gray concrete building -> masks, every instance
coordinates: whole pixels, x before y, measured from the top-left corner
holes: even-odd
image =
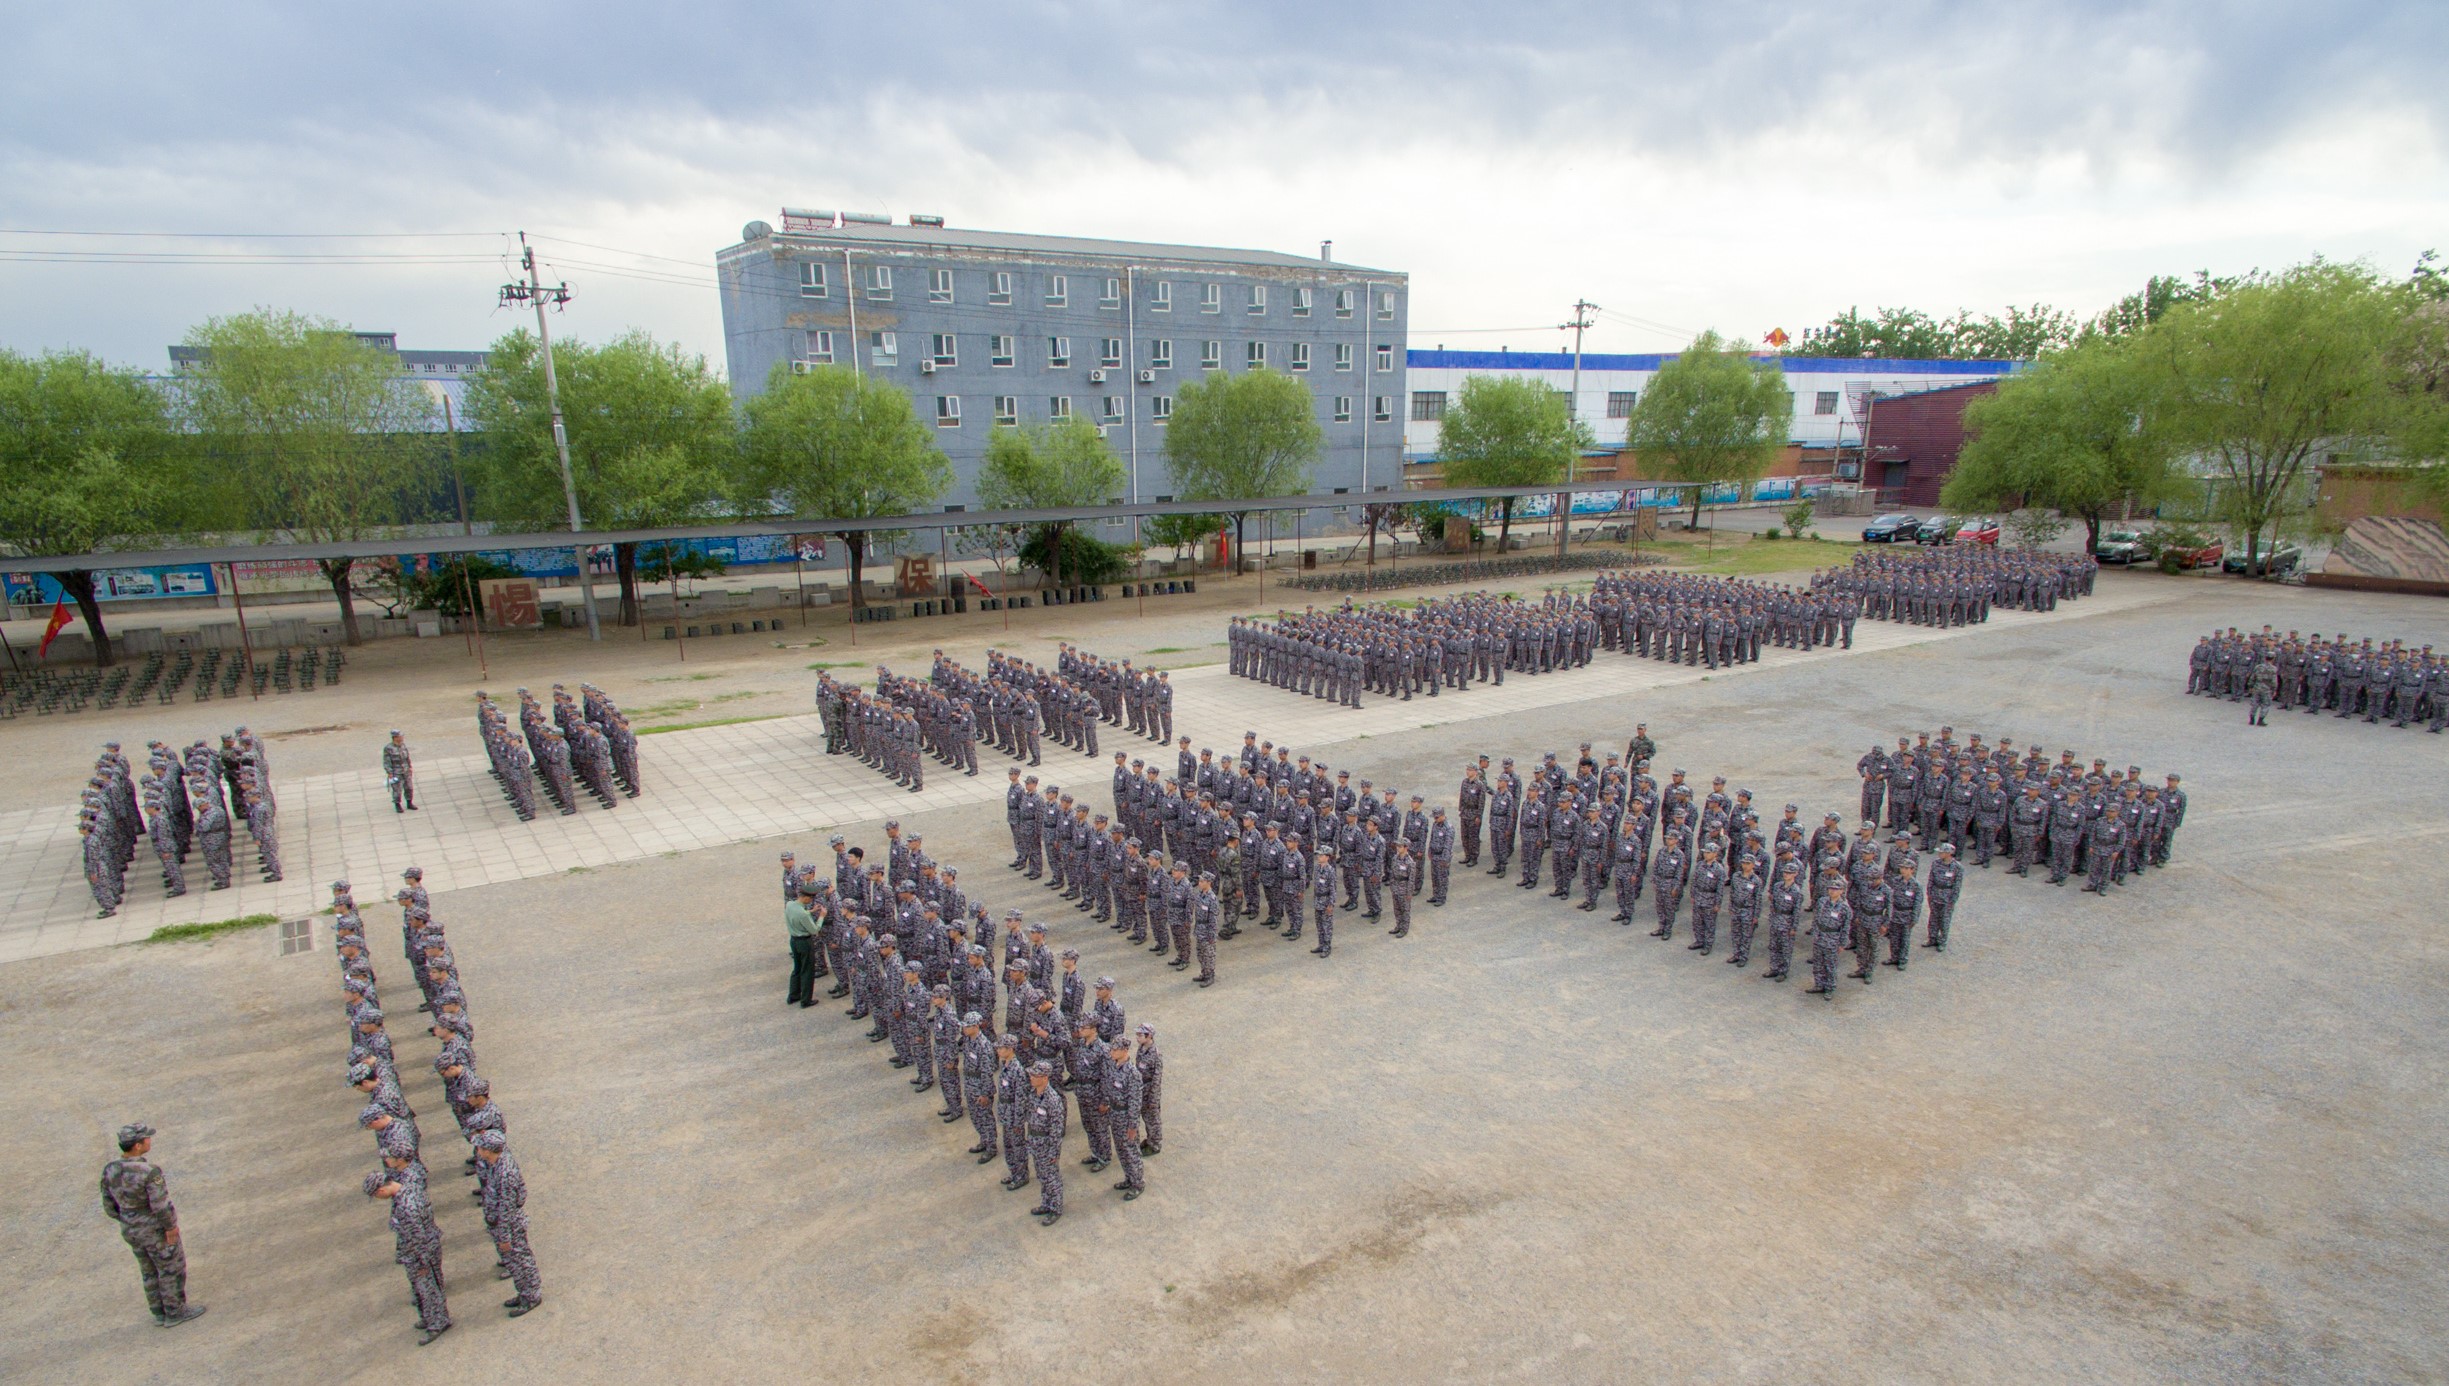
[[[975,504],[974,484],[992,429],[1075,416],[1100,425],[1128,471],[1127,500],[1170,495],[1163,436],[1177,390],[1211,372],[1274,368],[1310,386],[1325,439],[1312,487],[1318,493],[1356,493],[1401,485],[1409,277],[1318,256],[951,228],[926,215],[901,223],[866,214],[784,208],[779,227],[756,220],[717,259],[730,377],[743,399],[763,390],[775,371],[849,366],[907,389],[957,473],[947,504]]]

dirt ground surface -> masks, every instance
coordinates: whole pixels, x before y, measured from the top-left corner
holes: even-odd
[[[2172,864],[2103,898],[1972,870],[1950,949],[1823,1001],[1782,986],[1475,872],[1403,942],[1348,914],[1329,961],[1256,928],[1221,947],[1221,984],[1207,991],[1003,869],[1010,841],[991,802],[905,817],[993,909],[1024,906],[1162,1036],[1167,1143],[1134,1204],[1070,1162],[1069,1216],[1044,1229],[981,1167],[841,1009],[786,1010],[775,851],[822,852],[822,832],[469,889],[430,879],[473,1003],[478,1052],[525,1170],[547,1305],[508,1322],[422,1032],[393,1027],[434,1170],[456,1330],[419,1350],[381,1207],[356,1192],[374,1156],[342,1078],[344,1023],[330,945],[280,958],[269,932],[68,953],[0,966],[0,1378],[11,1380],[803,1379],[813,1373],[1009,1383],[1103,1374],[1161,1380],[2399,1381],[2449,1378],[2438,1291],[2449,1274],[2449,1086],[2439,902],[2449,890],[2449,738],[2292,713],[2249,731],[2242,707],[2181,696],[2185,650],[2216,623],[2449,640],[2440,604],[2203,581],[2146,606],[1421,729],[1400,704],[1372,704],[1322,756],[1343,769],[1450,803],[1462,759],[1618,743],[1645,719],[1668,765],[1752,788],[1765,809],[1854,812],[1853,760],[1873,741],[1943,724],[2183,774],[2193,803]],[[497,641],[492,686],[592,678],[635,707],[665,689],[759,690],[717,712],[806,709],[809,664],[1079,639],[1102,652],[1212,661],[1231,602],[1205,592],[1168,609],[1019,613],[1011,639],[980,617],[888,626],[892,643],[727,653]],[[458,649],[395,643],[257,727],[351,726],[274,742],[283,772],[357,764],[388,725],[454,754],[475,749]],[[156,1124],[206,1319],[169,1333],[149,1325],[127,1253],[94,1198],[111,1130],[132,1119]],[[93,718],[0,729],[0,789],[66,798],[91,756]],[[388,907],[366,910],[392,1009],[408,1009]],[[1243,727],[1183,727],[1223,752]],[[1104,778],[1065,762],[1104,808]]]

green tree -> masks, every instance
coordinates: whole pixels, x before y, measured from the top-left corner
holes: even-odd
[[[262,310],[205,322],[187,335],[198,356],[180,381],[179,410],[218,476],[219,509],[237,524],[304,543],[341,545],[373,538],[412,518],[432,495],[440,470],[432,397],[404,374],[396,355],[370,345],[336,323],[291,312]],[[360,644],[351,579],[354,558],[343,556],[316,560],[338,603],[348,644]]]
[[[791,515],[826,520],[856,520],[911,513],[933,504],[953,482],[952,467],[935,445],[931,429],[919,420],[908,392],[845,367],[824,367],[797,375],[778,362],[763,393],[748,402],[745,447],[748,485],[760,504]],[[835,531],[847,545],[852,607],[861,608],[867,534],[854,528]]]
[[[2167,499],[2179,484],[2171,469],[2175,453],[2155,402],[2153,382],[2129,342],[2096,337],[2003,381],[1995,395],[1975,402],[1967,412],[1968,442],[1941,492],[1941,504],[1958,513],[2043,506],[2084,521],[2088,548],[2098,544],[2102,523],[2133,507]]]
[[[2139,338],[2139,358],[2154,375],[2154,389],[2174,448],[2200,456],[2213,469],[2215,512],[2243,535],[2249,564],[2258,559],[2265,537],[2303,506],[2306,472],[2318,454],[2386,428],[2391,397],[2381,367],[2385,346],[2402,323],[2404,297],[2363,267],[2316,261],[2275,274],[2251,276],[2218,297],[2173,308]]]
[[[2125,296],[2100,313],[2085,327],[2085,336],[2119,338],[2135,336],[2167,314],[2173,308],[2184,304],[2208,302],[2238,283],[2234,277],[2214,277],[2206,270],[2198,270],[2190,280],[2177,276],[2151,276],[2141,290]]]
[[[164,398],[137,371],[111,368],[89,354],[66,352],[31,357],[0,350],[0,552],[24,558],[91,554],[161,530],[185,479],[181,454],[172,445]],[[64,591],[76,602],[92,640],[98,666],[114,662],[95,589],[95,569],[76,569],[53,574]]]
[[[1324,438],[1309,388],[1289,376],[1264,368],[1237,375],[1221,374],[1181,387],[1166,431],[1166,461],[1178,495],[1184,500],[1250,500],[1297,494],[1307,489]],[[1235,572],[1247,570],[1243,536],[1248,511],[1226,510],[1234,529]]]
[[[1127,476],[1099,427],[1077,417],[1038,427],[997,427],[990,436],[975,488],[982,504],[991,509],[1067,510],[1106,503],[1121,493]],[[1037,549],[1053,565],[1045,570],[1055,587],[1064,586],[1064,554],[1074,551],[1062,538],[1075,522],[1067,516],[1035,525]]]
[[[1787,437],[1792,419],[1792,394],[1775,362],[1755,362],[1740,346],[1711,330],[1661,366],[1639,398],[1628,422],[1627,445],[1645,468],[1674,481],[1694,483],[1693,517],[1697,525],[1703,490],[1712,483],[1750,483],[1765,474]]]
[[[1142,537],[1150,544],[1163,544],[1172,548],[1178,560],[1186,551],[1226,528],[1226,517],[1218,514],[1187,513],[1151,516],[1142,521]]]
[[[1519,376],[1472,376],[1465,377],[1440,426],[1438,452],[1444,484],[1458,488],[1508,487],[1561,484],[1569,480],[1575,461],[1592,440],[1589,428],[1573,418],[1564,395],[1539,381]],[[1500,497],[1500,553],[1508,540],[1517,497]]]
[[[2388,391],[2386,433],[2397,459],[2411,469],[2416,492],[2442,519],[2449,520],[2449,275],[2436,267],[2436,256],[2427,250],[2401,291],[2402,305],[2399,320],[2385,348],[2383,368]]]
[[[721,516],[738,488],[738,437],[731,395],[703,358],[637,331],[597,345],[565,340],[554,345],[554,361],[569,447],[572,477],[583,521],[592,530],[645,529],[684,525]],[[487,369],[470,384],[467,410],[488,441],[477,463],[477,509],[482,516],[510,529],[551,530],[567,524],[568,515],[538,339],[522,328],[499,339],[488,353]],[[612,546],[620,596],[619,625],[637,624],[639,572],[638,543],[625,541]]]

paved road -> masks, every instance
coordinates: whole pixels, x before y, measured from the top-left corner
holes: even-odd
[[[1943,723],[2185,772],[2196,803],[2174,866],[2107,900],[1975,872],[1950,952],[1825,1003],[1477,876],[1403,944],[1351,924],[1329,963],[1258,932],[1226,946],[1224,985],[1203,992],[1006,875],[1000,813],[958,803],[905,816],[990,904],[1027,903],[1165,1033],[1169,1142],[1133,1205],[1080,1176],[1064,1223],[1041,1230],[838,1013],[784,1011],[770,839],[467,888],[435,879],[481,1027],[478,1047],[526,1166],[548,1306],[502,1323],[474,1211],[437,1155],[457,1331],[416,1350],[380,1210],[354,1192],[371,1155],[337,1075],[340,1017],[328,953],[276,958],[269,938],[66,953],[0,968],[0,1373],[10,1379],[289,1377],[901,1377],[1007,1383],[1109,1373],[1167,1380],[2428,1380],[2449,1376],[2435,1302],[2449,1264],[2444,970],[2435,921],[2449,878],[2437,825],[2442,739],[2303,716],[2249,734],[2240,709],[2175,693],[2193,632],[2231,623],[2439,635],[2435,604],[2198,584],[2174,597],[1860,654],[1464,716],[1371,713],[1327,758],[1385,783],[1444,791],[1462,754],[1563,750],[1647,719],[1670,761],[1812,809],[1852,803],[1851,760],[1870,739]],[[159,1124],[209,1319],[167,1335],[145,1324],[126,1253],[91,1205],[106,1132],[139,1116]],[[1311,705],[1262,693],[1260,729],[1309,733]],[[410,1035],[411,1101],[441,1107]]]

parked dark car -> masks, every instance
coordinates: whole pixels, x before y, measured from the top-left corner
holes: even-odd
[[[1868,543],[1895,543],[1902,537],[1909,537],[1920,522],[1916,517],[1905,514],[1890,514],[1879,516],[1866,525],[1861,535],[1862,541]]]
[[[2256,576],[2278,576],[2295,572],[2303,563],[2303,553],[2299,545],[2282,542],[2263,551],[2255,557],[2250,567],[2245,552],[2240,549],[2228,552],[2221,565],[2226,573]]]
[[[1923,521],[1914,532],[1914,541],[1920,544],[1941,545],[1953,543],[1960,522],[1951,517],[1940,516]]]
[[[2131,529],[2111,529],[2103,532],[2093,551],[2094,559],[2103,564],[2128,565],[2150,558],[2144,538],[2139,531]]]

